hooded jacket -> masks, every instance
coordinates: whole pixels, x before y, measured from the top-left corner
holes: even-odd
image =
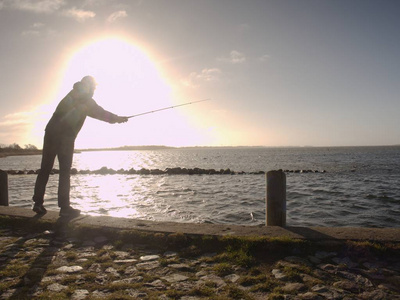
[[[81,82],[76,82],[73,87],[73,88],[60,102],[45,129],[46,133],[54,134],[76,138],[84,123],[87,116],[103,121],[111,123],[116,123],[118,116],[110,112],[105,110],[92,99],[92,95],[87,90],[86,86]]]

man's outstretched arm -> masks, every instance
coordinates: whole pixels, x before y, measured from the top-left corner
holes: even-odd
[[[100,106],[92,99],[92,101],[88,109],[87,115],[93,118],[113,124],[118,123],[124,123],[128,121],[128,118],[124,116],[119,116],[108,111],[104,109]]]

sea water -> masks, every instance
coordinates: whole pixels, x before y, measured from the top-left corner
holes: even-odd
[[[147,175],[119,174],[109,175],[79,174],[71,176],[71,203],[85,214],[94,215],[104,215],[160,221],[252,225],[265,224],[265,204],[266,182],[265,175],[248,173],[280,169],[293,171],[300,170],[310,170],[319,172],[301,173],[287,172],[287,226],[350,226],[373,227],[400,227],[400,145],[389,147],[339,147],[269,148],[180,148],[138,151],[98,151],[75,153],[73,167],[79,170],[97,170],[103,167],[114,169],[162,169],[178,167],[184,168],[223,169],[247,173],[243,175]],[[36,175],[9,175],[9,201],[11,206],[30,207]],[[0,170],[35,170],[40,168],[40,155],[33,156],[13,156],[0,159]],[[50,210],[58,210],[57,201],[58,175],[51,175],[46,191],[45,206]]]

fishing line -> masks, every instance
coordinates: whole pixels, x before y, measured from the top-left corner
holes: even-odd
[[[192,104],[202,102],[212,100],[209,98],[206,99],[185,103],[178,105],[162,108],[156,110],[144,112],[139,114],[129,116],[126,118],[131,118],[148,114],[165,110],[170,109],[172,109],[178,107]]]

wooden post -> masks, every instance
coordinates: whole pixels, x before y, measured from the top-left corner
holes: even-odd
[[[3,206],[7,206],[9,205],[8,200],[8,175],[6,171],[0,170],[0,205]]]
[[[286,177],[285,173],[281,170],[275,171],[276,170],[267,172],[266,177],[267,184],[266,195],[266,226],[279,226],[283,227],[286,226]]]

